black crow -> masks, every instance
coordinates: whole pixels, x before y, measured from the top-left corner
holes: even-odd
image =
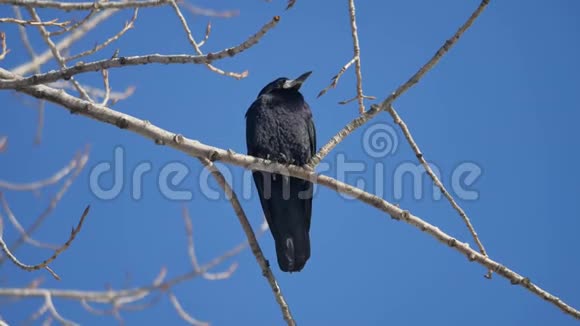
[[[292,164],[302,166],[307,164],[316,151],[316,135],[311,110],[299,90],[303,83],[312,72],[307,72],[296,79],[278,78],[264,87],[246,113],[246,138],[248,154],[284,164]],[[258,171],[254,171],[253,176],[265,216],[275,242],[278,263],[281,270],[287,272],[301,271],[310,256],[310,242],[309,235],[312,205],[313,183],[301,179]]]

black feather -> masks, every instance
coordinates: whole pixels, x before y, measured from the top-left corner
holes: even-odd
[[[246,113],[246,141],[249,155],[272,160],[283,164],[306,165],[316,152],[316,135],[311,110],[298,89],[310,73],[306,73],[295,80],[279,78],[264,87]],[[291,272],[301,270],[310,256],[310,241],[309,236],[312,205],[313,184],[307,181],[281,175],[257,171],[253,174],[263,210],[275,241],[278,263],[281,270]]]

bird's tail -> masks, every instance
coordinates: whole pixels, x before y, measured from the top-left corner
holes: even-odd
[[[309,235],[307,230],[302,230],[305,232],[301,232],[290,235],[282,236],[281,238],[276,240],[276,247],[277,259],[280,269],[285,272],[294,272],[302,270],[310,256],[310,242]]]
[[[277,258],[280,269],[286,272],[293,272],[302,270],[310,256],[310,240],[309,236],[311,203],[311,194],[305,198],[301,198],[301,196],[309,186],[304,180],[278,175],[272,186],[272,197],[277,199],[277,203],[271,207],[272,219],[276,225],[277,236],[275,236]]]
[[[277,260],[281,270],[285,272],[294,272],[302,270],[310,256],[310,242],[309,235],[312,201],[312,184],[300,179],[264,172],[254,172],[254,177],[260,196],[262,206],[276,245]]]

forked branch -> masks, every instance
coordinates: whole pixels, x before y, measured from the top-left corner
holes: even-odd
[[[28,265],[21,262],[16,257],[9,249],[0,234],[0,247],[5,254],[15,265],[24,270],[29,271],[34,271],[40,269],[45,269],[49,271],[55,279],[60,280],[60,278],[48,265],[54,260],[63,252],[68,249],[80,231],[84,222],[85,218],[89,212],[90,206],[87,206],[84,211],[76,227],[72,229],[71,233],[68,240],[59,248],[56,250],[52,256],[40,263],[35,265]]]

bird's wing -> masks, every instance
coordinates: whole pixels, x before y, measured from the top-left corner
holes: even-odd
[[[252,104],[247,111],[245,115],[246,121],[246,134],[247,154],[252,156],[256,156],[257,152],[257,142],[256,137],[257,133],[256,124],[256,116],[258,108],[260,104],[259,100],[255,100]]]
[[[251,115],[252,105],[247,111],[245,115],[246,121],[246,139],[247,151],[248,155],[252,155],[254,144],[254,138],[253,136],[255,132],[255,120]]]
[[[254,171],[253,176],[256,187],[258,191],[258,196],[260,200],[261,206],[264,212],[265,217],[268,223],[270,229],[275,239],[277,239],[279,233],[276,226],[272,218],[272,213],[270,207],[270,201],[272,196],[272,192],[271,187],[272,177],[270,173],[262,171]]]
[[[303,191],[309,199],[304,200],[305,206],[305,210],[307,218],[307,229],[309,230],[310,228],[312,204],[313,189],[314,185],[308,181],[303,183],[304,188]],[[311,158],[315,155],[317,151],[316,142],[316,132],[313,119],[312,119],[311,115],[307,121],[308,133],[310,142],[310,146]]]
[[[317,151],[316,142],[316,132],[313,120],[314,119],[310,118],[307,123],[308,125],[308,133],[310,142],[311,156],[315,155]]]

